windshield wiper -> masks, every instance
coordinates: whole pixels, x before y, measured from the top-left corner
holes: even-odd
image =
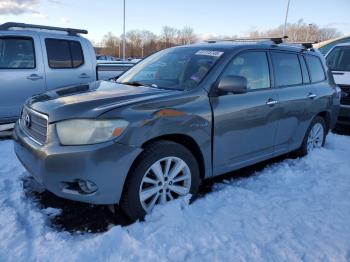
[[[120,82],[120,84],[122,84],[134,86],[144,86],[148,87],[157,88],[158,86],[154,84],[150,85],[140,82],[136,81],[132,81],[130,82]]]

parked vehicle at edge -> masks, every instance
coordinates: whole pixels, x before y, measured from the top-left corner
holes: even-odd
[[[345,43],[349,43],[350,41],[350,37],[349,35],[347,36],[343,36],[338,38],[326,40],[321,42],[316,43],[315,42],[313,46],[319,50],[323,55],[325,55],[335,46],[339,44]]]
[[[108,61],[110,62],[102,61],[98,61],[97,63],[98,77],[99,79],[104,80],[110,80],[114,81],[119,78],[119,76],[132,67],[136,64],[136,62],[130,61]]]
[[[141,218],[157,204],[163,204],[180,196],[196,192],[202,180],[250,165],[292,151],[304,155],[324,145],[327,132],[334,127],[339,107],[339,98],[331,75],[327,70],[324,57],[319,53],[297,46],[285,45],[280,38],[252,43],[216,41],[167,49],[149,56],[121,76],[116,82],[95,82],[85,85],[64,88],[31,98],[26,102],[20,119],[15,126],[15,150],[19,159],[39,183],[59,197],[96,204],[118,204],[133,219]]]
[[[121,59],[118,59],[112,56],[108,55],[97,55],[96,58],[97,61],[108,61],[106,62],[113,61],[121,61]]]
[[[350,125],[350,43],[346,43],[340,44],[334,47],[327,53],[326,58],[328,65],[332,72],[335,82],[341,89],[341,101],[340,110],[338,120],[338,124],[343,125]]]
[[[12,128],[14,122],[18,119],[22,106],[26,99],[34,95],[50,90],[70,85],[74,85],[88,83],[98,79],[107,80],[118,76],[132,65],[130,62],[127,67],[124,64],[111,66],[102,64],[96,65],[96,58],[94,50],[89,40],[78,34],[86,34],[87,30],[61,28],[14,23],[6,23],[0,26],[0,100],[0,132]]]

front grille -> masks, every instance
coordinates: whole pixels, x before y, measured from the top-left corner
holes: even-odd
[[[340,103],[343,105],[350,105],[350,86],[348,85],[339,85],[342,91]]]
[[[47,140],[48,118],[47,116],[38,112],[28,108],[29,107],[24,107],[22,111],[20,122],[22,128],[32,140],[41,145],[45,144]]]

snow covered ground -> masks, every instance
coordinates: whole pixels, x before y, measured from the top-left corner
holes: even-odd
[[[325,147],[302,159],[287,159],[271,165],[247,178],[233,179],[216,184],[213,191],[189,205],[186,198],[156,209],[144,222],[138,222],[125,227],[113,226],[105,233],[93,233],[73,234],[57,229],[51,225],[49,217],[57,215],[60,210],[50,209],[41,209],[39,205],[25,194],[23,188],[23,179],[28,175],[17,160],[13,151],[11,141],[0,141],[0,261],[167,261],[295,261],[350,261],[350,137],[331,134]]]

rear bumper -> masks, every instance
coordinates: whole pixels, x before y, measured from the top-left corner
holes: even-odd
[[[350,105],[341,105],[338,117],[337,124],[342,125],[350,125]]]
[[[14,132],[15,146],[15,151],[18,158],[25,167],[41,185],[48,190],[58,196],[64,198],[84,202],[96,204],[114,204],[119,202],[128,172],[132,164],[142,149],[117,143],[113,141],[94,145],[74,146],[62,146],[55,142],[49,141],[47,145],[41,146],[32,141],[20,128],[16,123]],[[97,186],[97,190],[93,193],[87,194],[71,187],[79,180],[91,181]],[[55,136],[54,128],[51,124],[49,130],[50,137]]]

